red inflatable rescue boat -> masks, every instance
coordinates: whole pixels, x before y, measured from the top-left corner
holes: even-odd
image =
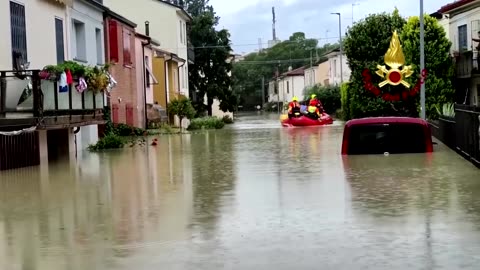
[[[296,117],[289,119],[287,115],[287,117],[282,117],[283,119],[281,120],[282,126],[286,127],[299,126],[311,126],[328,125],[333,123],[333,118],[329,115],[325,113],[322,113],[322,115],[320,119],[316,120],[303,115],[299,117]]]

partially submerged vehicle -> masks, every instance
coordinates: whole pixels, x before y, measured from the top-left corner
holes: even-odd
[[[350,120],[345,125],[343,136],[342,151],[342,155],[389,154],[418,153],[424,153],[433,152],[433,145],[430,127],[426,121],[418,118],[402,117],[375,117],[371,118],[366,118]]]

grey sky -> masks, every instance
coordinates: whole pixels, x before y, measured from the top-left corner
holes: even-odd
[[[271,25],[271,7],[275,4],[277,17],[277,36],[281,39],[287,39],[291,33],[299,31],[305,32],[308,37],[323,39],[320,44],[328,42],[332,43],[338,40],[338,16],[329,14],[333,12],[340,12],[342,16],[342,27],[344,32],[352,23],[352,4],[357,4],[353,6],[353,19],[358,20],[372,13],[385,12],[391,12],[397,6],[402,16],[419,15],[419,0],[311,0],[209,0],[221,18],[220,26],[229,30],[232,35],[233,48],[237,53],[248,52],[258,49],[259,38],[261,38],[264,49],[272,36]],[[454,1],[452,0],[424,0],[425,13],[432,13],[444,5]]]

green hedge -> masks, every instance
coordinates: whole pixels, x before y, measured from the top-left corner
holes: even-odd
[[[306,90],[307,97],[306,95],[305,100],[309,100],[311,95],[313,94],[317,95],[317,97],[322,103],[325,110],[328,114],[334,114],[337,110],[341,108],[341,101],[340,88],[337,86],[325,86],[317,85]]]
[[[215,117],[201,117],[203,118],[198,118],[192,119],[188,128],[188,130],[211,129],[219,129],[223,128],[225,124],[223,120],[219,118]]]

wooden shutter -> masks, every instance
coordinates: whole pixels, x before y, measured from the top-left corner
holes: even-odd
[[[108,40],[109,44],[109,60],[112,62],[119,62],[119,48],[118,44],[119,42],[118,37],[117,22],[112,20],[109,20],[108,26],[109,28],[109,32],[108,36],[109,36]]]
[[[132,65],[131,48],[131,33],[128,29],[124,28],[123,31],[123,47],[124,65]]]

